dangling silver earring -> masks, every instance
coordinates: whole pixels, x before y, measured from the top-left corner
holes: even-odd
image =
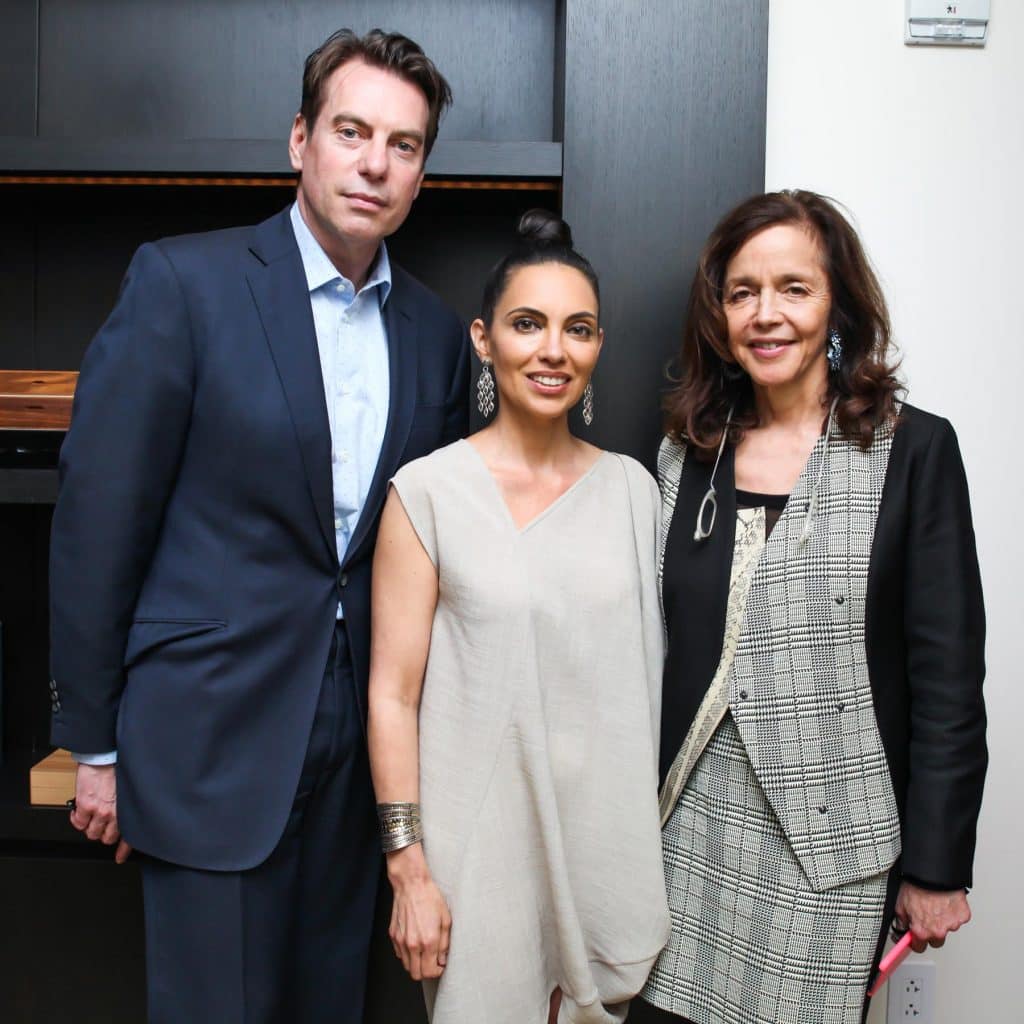
[[[477,396],[478,408],[483,417],[488,417],[493,413],[495,406],[495,386],[490,359],[484,359],[477,383]]]
[[[589,380],[583,393],[582,416],[584,422],[588,427],[592,424],[594,416],[594,410],[593,406],[594,394],[592,380]]]
[[[838,372],[841,367],[842,361],[842,340],[838,331],[834,328],[830,328],[828,333],[826,349],[826,353],[827,361],[832,372]]]

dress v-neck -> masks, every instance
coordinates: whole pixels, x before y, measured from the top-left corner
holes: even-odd
[[[459,443],[466,446],[471,452],[477,464],[489,479],[495,496],[503,509],[508,523],[516,534],[523,535],[567,500],[588,478],[592,476],[597,468],[611,453],[602,451],[587,470],[582,474],[565,490],[528,521],[521,526],[517,524],[502,491],[499,483],[487,465],[482,455],[468,439],[462,439]]]

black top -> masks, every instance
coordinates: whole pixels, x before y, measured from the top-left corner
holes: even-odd
[[[736,495],[737,510],[742,509],[763,507],[765,511],[766,527],[765,534],[767,539],[782,513],[789,496],[785,494],[767,494],[743,490],[736,488]]]

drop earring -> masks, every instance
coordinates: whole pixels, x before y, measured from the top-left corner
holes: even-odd
[[[834,328],[830,328],[827,336],[826,353],[827,360],[830,370],[834,373],[838,372],[842,364],[842,340],[838,331]]]
[[[488,417],[493,413],[495,406],[495,385],[490,359],[483,359],[481,371],[477,383],[477,402],[479,411],[484,417]]]
[[[594,410],[593,406],[594,394],[592,380],[589,380],[583,393],[582,416],[584,422],[588,427],[592,424],[594,416]]]

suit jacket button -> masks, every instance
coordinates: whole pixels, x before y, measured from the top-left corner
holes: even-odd
[[[838,702],[836,706],[838,712],[843,712],[845,708],[845,702]]]
[[[741,690],[738,695],[741,700],[748,700],[748,692],[745,690]]]
[[[845,595],[840,594],[835,597],[835,603],[838,605],[843,605],[845,602]]]
[[[338,578],[338,588],[345,588],[348,583],[348,575],[344,572],[340,572]]]
[[[818,807],[818,809],[819,813],[823,815],[827,813],[827,808],[824,804]]]

